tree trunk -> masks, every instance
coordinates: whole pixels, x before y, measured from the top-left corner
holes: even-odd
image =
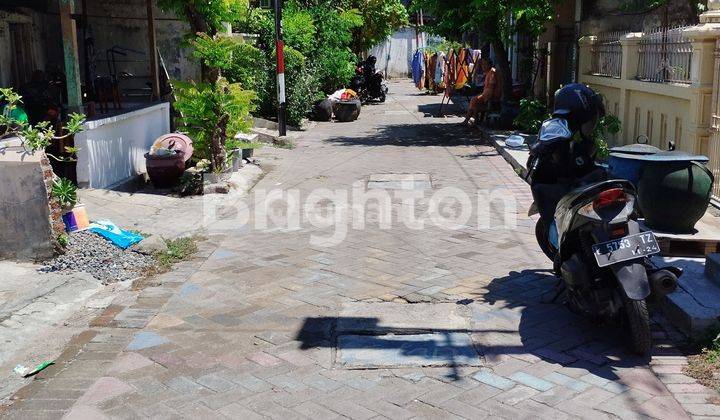
[[[211,140],[211,163],[213,172],[218,172],[225,169],[226,159],[225,141],[227,134],[227,125],[230,117],[226,114],[219,119],[218,124],[213,133]]]
[[[512,73],[508,57],[507,49],[503,42],[499,40],[496,40],[492,42],[493,49],[497,60],[496,65],[500,78],[502,101],[505,102],[511,100],[513,91],[512,78]]]

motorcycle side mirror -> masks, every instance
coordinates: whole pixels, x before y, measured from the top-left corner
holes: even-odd
[[[668,151],[675,151],[676,149],[676,145],[674,141],[669,141],[668,144]]]

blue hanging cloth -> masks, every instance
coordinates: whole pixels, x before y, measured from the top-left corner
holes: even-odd
[[[423,52],[421,50],[417,50],[413,57],[412,64],[411,69],[412,67],[412,75],[414,84],[418,86],[423,76],[424,68],[425,65]]]

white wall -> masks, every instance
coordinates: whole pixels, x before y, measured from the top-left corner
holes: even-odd
[[[418,45],[415,28],[407,27],[399,30],[383,42],[370,50],[369,54],[377,57],[378,61],[377,66],[377,70],[383,72],[387,78],[393,78],[408,77],[411,73],[411,65],[414,52],[418,49]],[[419,34],[420,46],[425,46],[429,36],[422,32]]]
[[[148,152],[153,142],[160,136],[169,132],[170,128],[169,103],[162,103],[146,108],[112,117],[86,122],[84,131],[75,136],[75,146],[79,148],[77,168],[78,185],[82,187],[106,188],[146,172],[144,153]]]

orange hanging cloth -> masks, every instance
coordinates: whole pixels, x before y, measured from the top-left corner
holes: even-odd
[[[469,70],[467,62],[468,60],[467,53],[468,49],[464,48],[461,50],[456,63],[457,68],[456,71],[455,89],[458,90],[462,89],[468,82],[468,78]]]

